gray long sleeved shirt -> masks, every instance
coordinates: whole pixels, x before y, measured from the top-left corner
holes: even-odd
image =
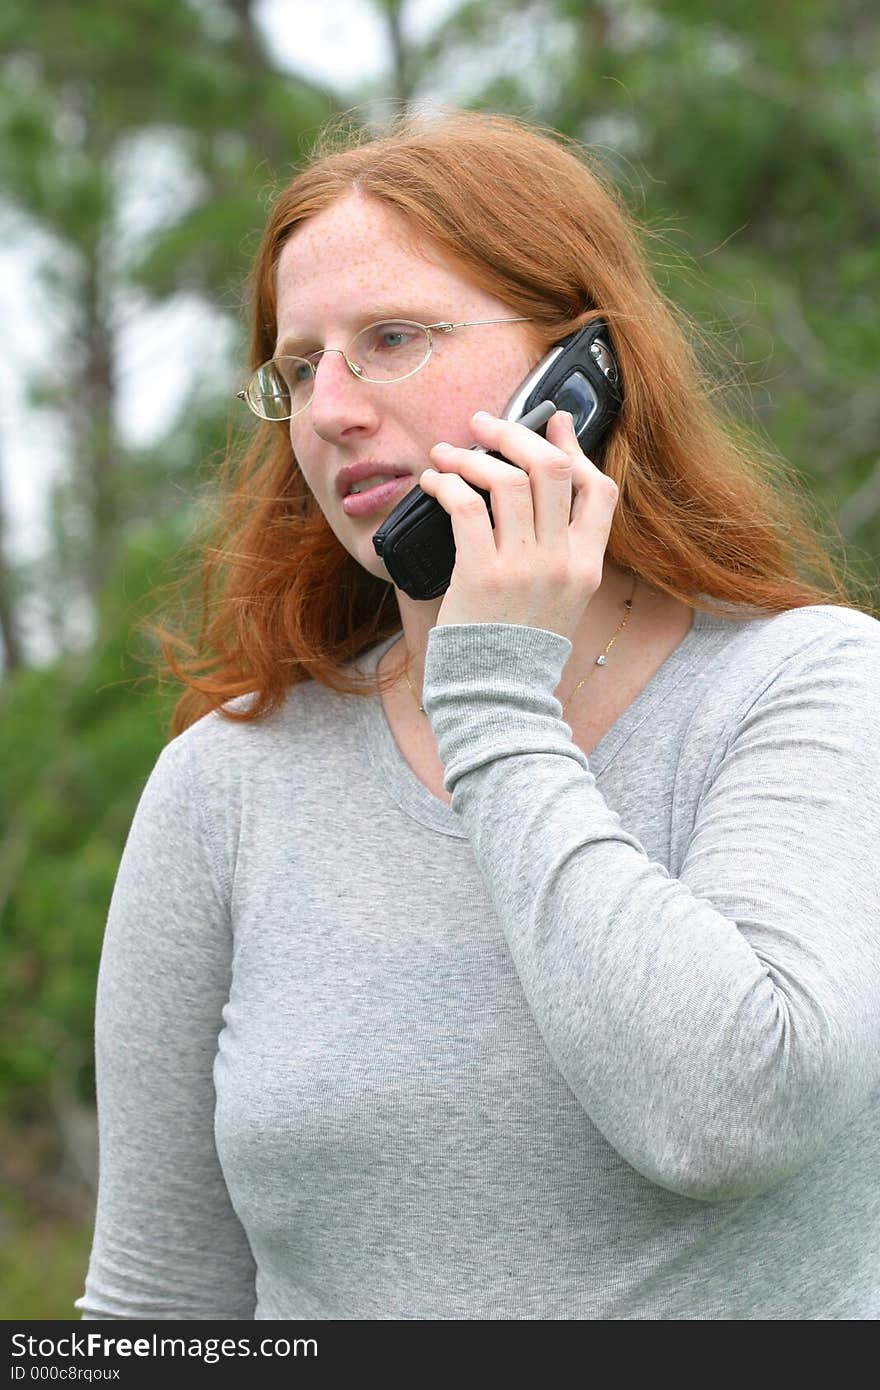
[[[557,633],[513,624],[459,624],[431,630],[423,690],[453,801],[445,805],[417,780],[394,741],[379,700],[344,696],[312,682],[295,687],[274,717],[241,726],[208,715],[163,749],[135,814],[113,895],[101,960],[96,1017],[101,1179],[94,1245],[80,1310],[86,1319],[875,1319],[880,1312],[880,622],[837,606],[816,606],[740,623],[697,613],[690,633],[588,757],[573,742],[554,693],[572,645]],[[390,637],[358,661],[372,672]]]

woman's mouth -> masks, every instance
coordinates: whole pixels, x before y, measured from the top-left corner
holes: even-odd
[[[413,482],[413,474],[407,474],[389,481],[372,483],[370,478],[363,483],[364,490],[356,493],[349,493],[343,500],[343,508],[347,516],[358,517],[367,516],[381,509],[393,500],[397,501]]]

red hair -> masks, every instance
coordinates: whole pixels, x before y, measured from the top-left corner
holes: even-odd
[[[799,476],[718,404],[718,384],[699,364],[688,339],[700,336],[692,323],[665,298],[652,279],[638,231],[623,202],[577,141],[507,115],[446,110],[400,120],[377,138],[337,118],[323,129],[308,161],[274,200],[251,277],[251,368],[271,357],[276,339],[276,269],[283,244],[297,227],[355,189],[398,211],[416,235],[433,239],[474,283],[534,322],[537,352],[599,314],[609,323],[625,389],[625,405],[604,447],[602,465],[621,491],[606,552],[612,562],[695,609],[716,612],[709,599],[772,613],[815,603],[874,609],[847,596],[845,564],[834,560],[810,512]],[[214,708],[233,722],[259,719],[277,709],[289,687],[310,679],[348,695],[375,695],[376,686],[345,668],[355,657],[401,627],[392,585],[363,570],[334,535],[297,466],[286,423],[259,422],[241,450],[229,449],[220,478],[220,503],[201,565],[201,616],[198,634],[188,638],[154,625],[166,666],[186,686],[171,717],[172,737]],[[253,692],[244,709],[223,709],[226,700]]]

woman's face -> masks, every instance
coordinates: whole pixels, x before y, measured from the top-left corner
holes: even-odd
[[[516,386],[541,357],[533,324],[505,322],[433,334],[434,352],[427,364],[412,376],[398,382],[372,383],[357,379],[338,352],[327,353],[318,359],[312,403],[290,423],[291,443],[304,476],[335,535],[366,570],[387,581],[387,573],[371,542],[373,534],[429,464],[429,449],[440,440],[469,448],[475,441],[469,420],[479,408],[499,415]],[[516,311],[465,279],[430,241],[417,239],[397,212],[372,199],[350,194],[297,229],[282,248],[277,275],[277,356],[295,338],[299,356],[323,348],[345,348],[358,330],[377,320],[397,317],[424,323],[517,317]],[[337,485],[342,468],[364,462],[376,465],[377,474],[406,470],[409,475],[385,504],[362,516],[348,515]]]

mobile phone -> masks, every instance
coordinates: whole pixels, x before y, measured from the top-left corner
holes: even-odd
[[[620,410],[623,393],[606,323],[598,318],[557,343],[519,385],[502,412],[502,418],[520,422],[543,436],[548,419],[558,409],[571,411],[580,448],[600,467],[594,454]],[[373,544],[394,584],[411,598],[425,600],[440,596],[448,589],[455,563],[456,550],[451,518],[438,501],[416,487],[399,503],[373,535]],[[492,522],[490,493],[476,488],[485,501]],[[492,457],[504,458],[498,451],[488,451]]]

